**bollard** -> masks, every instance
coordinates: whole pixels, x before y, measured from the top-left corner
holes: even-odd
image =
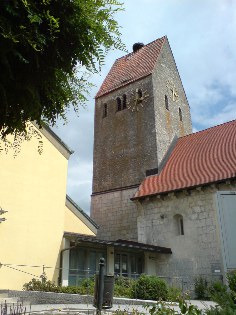
[[[104,258],[100,258],[99,267],[99,271],[98,286],[98,290],[97,295],[98,293],[97,306],[97,315],[100,315],[101,313],[103,301],[104,285],[104,271],[105,263],[104,265],[105,260]]]
[[[105,275],[105,259],[101,257],[99,265],[99,273],[100,274],[96,275],[95,282],[94,295],[94,299],[93,306],[97,309],[96,313],[97,315],[101,315],[102,308],[103,309],[108,309],[112,308],[113,304],[114,281],[114,276],[109,275]]]

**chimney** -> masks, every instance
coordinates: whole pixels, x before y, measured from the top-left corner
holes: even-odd
[[[136,42],[133,46],[133,52],[135,53],[144,46],[144,44],[139,42],[137,44]]]

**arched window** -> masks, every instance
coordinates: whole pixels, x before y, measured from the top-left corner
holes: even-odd
[[[174,217],[174,234],[177,235],[184,235],[184,223],[183,216],[179,214],[176,214]]]
[[[121,100],[118,96],[116,100],[117,102],[117,111],[121,111]]]
[[[124,94],[123,97],[123,108],[124,110],[127,106],[127,103],[126,94]]]
[[[166,110],[168,110],[169,112],[169,108],[168,97],[169,96],[165,95],[165,106]]]
[[[182,121],[182,111],[180,107],[179,110],[179,120]]]
[[[103,118],[107,117],[107,103],[104,103],[103,106]]]

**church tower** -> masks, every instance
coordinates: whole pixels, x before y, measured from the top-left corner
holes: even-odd
[[[116,60],[98,92],[95,99],[94,159],[93,166],[93,188],[91,206],[91,216],[100,227],[98,238],[115,240],[119,238],[137,241],[137,222],[136,205],[131,200],[142,180],[147,176],[151,176],[158,173],[170,149],[174,144],[176,137],[181,137],[192,132],[190,109],[174,59],[166,36],[145,45],[138,43],[134,44],[132,53]]]

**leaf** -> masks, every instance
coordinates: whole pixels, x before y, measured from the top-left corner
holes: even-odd
[[[59,116],[65,120],[65,114],[71,103],[77,112],[79,106],[84,106],[90,88],[89,79],[77,80],[84,71],[91,73],[97,73],[105,63],[105,56],[110,49],[126,49],[120,38],[119,26],[115,18],[116,12],[122,9],[122,5],[119,1],[111,0],[89,0],[83,1],[79,0],[63,1],[39,0],[21,0],[17,1],[4,1],[1,7],[0,16],[0,64],[1,70],[0,83],[1,89],[0,128],[6,134],[24,131],[28,120],[40,122],[44,120],[53,125]],[[77,65],[84,65],[83,69]]]

